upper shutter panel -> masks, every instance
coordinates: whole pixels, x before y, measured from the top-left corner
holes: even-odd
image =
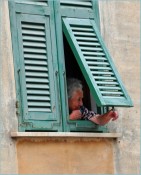
[[[94,19],[94,12],[96,12],[93,8],[93,4],[95,4],[91,1],[93,0],[61,0],[59,1],[54,3],[58,5],[57,6],[56,8],[60,7],[59,8],[61,9],[59,11],[61,15],[62,16],[76,18],[87,18]]]
[[[132,106],[132,102],[125,89],[116,70],[116,69],[108,52],[93,20],[87,19],[64,18],[63,21],[63,30],[78,63],[84,76],[95,99],[98,106]]]
[[[91,9],[92,9],[92,1],[90,0],[60,0],[60,3],[61,7],[65,7],[76,8]]]

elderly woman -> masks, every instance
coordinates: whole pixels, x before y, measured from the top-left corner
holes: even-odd
[[[99,125],[103,125],[107,124],[112,118],[112,121],[116,120],[118,118],[118,114],[117,111],[113,111],[111,110],[104,114],[100,115],[95,113],[96,112],[90,111],[85,107],[83,105],[83,93],[81,81],[77,80],[78,79],[70,78],[72,79],[68,79],[67,82],[68,99],[69,111],[70,115],[70,120],[80,120],[78,119],[85,120],[89,120]]]

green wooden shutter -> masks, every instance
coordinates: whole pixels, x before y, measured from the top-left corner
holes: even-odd
[[[15,72],[18,77],[16,82],[20,88],[20,97],[21,105],[20,103],[21,110],[21,114],[20,114],[22,118],[20,126],[27,130],[45,130],[60,131],[62,130],[59,108],[59,98],[58,81],[56,72],[58,71],[56,66],[57,60],[54,60],[53,48],[56,46],[52,46],[52,39],[55,40],[53,33],[52,23],[53,17],[50,17],[51,14],[46,15],[42,14],[38,15],[38,11],[41,13],[42,8],[38,8],[37,11],[35,6],[31,4],[26,6],[22,4],[22,6],[17,5],[22,9],[22,13],[16,13],[15,18],[15,24],[11,16],[12,39],[13,43],[14,57],[16,63]],[[25,7],[25,15],[23,11]],[[36,14],[32,14],[32,10]],[[28,13],[31,9],[31,14]]]
[[[116,69],[112,60],[106,48],[94,21],[95,20],[86,19],[64,18],[63,19],[63,31],[67,39],[80,67],[82,72],[95,99],[98,106],[128,106],[128,107],[132,106],[132,103],[130,98],[125,89]]]
[[[63,93],[65,92],[67,87],[65,79],[66,79],[65,68],[64,56],[63,49],[63,35],[62,30],[63,32],[62,25],[62,17],[77,18],[91,19],[98,20],[96,19],[98,15],[96,15],[98,11],[97,9],[98,5],[96,1],[89,0],[83,1],[85,0],[77,0],[73,1],[67,0],[61,0],[59,1],[54,1],[55,9],[56,26],[57,42],[58,53],[59,61],[59,72],[60,79],[61,97],[62,111],[63,121],[63,125],[64,131],[79,132],[102,132],[107,131],[107,128],[102,126],[102,127],[95,124],[90,121],[76,120],[75,121],[69,120],[68,104],[67,106],[66,106],[68,98],[67,97],[67,93]]]

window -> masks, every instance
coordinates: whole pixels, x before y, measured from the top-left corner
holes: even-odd
[[[29,0],[14,0],[9,2],[11,28],[15,73],[15,77],[17,97],[17,113],[19,120],[19,131],[50,131],[54,132],[63,131],[71,131],[100,132],[104,131],[105,127],[101,127],[89,121],[70,121],[69,118],[67,105],[66,76],[72,76],[68,68],[69,60],[67,60],[67,49],[72,57],[72,62],[76,65],[75,74],[83,80],[87,97],[88,107],[91,107],[91,95],[95,99],[95,103],[103,113],[108,106],[132,106],[130,98],[125,90],[110,56],[105,46],[96,24],[98,15],[95,1],[90,0],[86,1],[75,0],[71,1],[65,0],[56,1],[48,0],[39,1]]]

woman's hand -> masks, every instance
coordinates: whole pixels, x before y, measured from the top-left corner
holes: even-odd
[[[76,120],[81,119],[82,115],[80,111],[81,110],[73,110],[71,114],[70,115],[70,120]]]
[[[98,115],[94,116],[91,118],[90,119],[91,121],[97,124],[101,125],[105,125],[106,124],[112,119],[112,121],[115,121],[118,117],[118,113],[119,112],[115,111],[110,110],[110,111],[102,115]]]

